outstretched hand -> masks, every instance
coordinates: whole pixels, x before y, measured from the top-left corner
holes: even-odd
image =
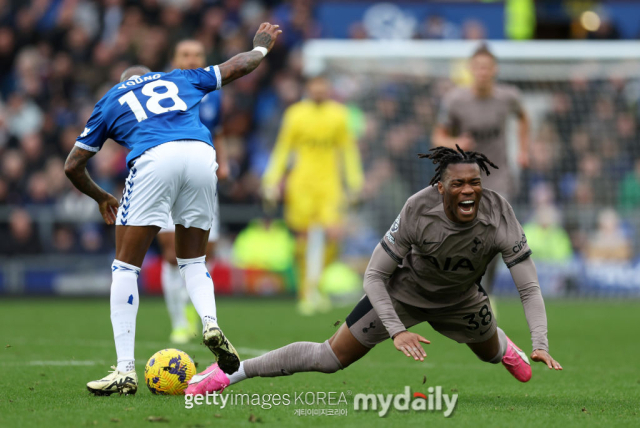
[[[261,24],[253,40],[253,47],[263,47],[270,51],[274,45],[278,35],[283,32],[279,29],[279,25],[273,25],[267,22]]]
[[[419,335],[405,330],[404,332],[398,333],[393,339],[396,349],[402,352],[408,357],[413,357],[417,361],[424,361],[424,359],[427,355],[420,343],[430,344],[430,341]]]
[[[552,358],[548,352],[540,349],[538,349],[533,351],[530,357],[533,361],[545,363],[549,369],[562,370],[562,366],[556,361]]]

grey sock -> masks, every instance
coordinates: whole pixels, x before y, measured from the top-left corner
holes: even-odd
[[[333,373],[343,368],[340,362],[335,354],[332,350],[328,340],[322,343],[306,342],[297,342],[270,352],[262,356],[244,361],[244,370],[248,378],[257,377],[268,377],[287,376],[299,372],[307,372],[312,371],[326,373]]]
[[[498,354],[488,361],[489,363],[496,364],[501,362],[507,350],[508,343],[506,335],[502,329],[498,327],[497,331],[500,347]]]

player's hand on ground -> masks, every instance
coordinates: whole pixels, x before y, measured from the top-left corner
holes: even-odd
[[[538,349],[533,351],[530,357],[533,361],[545,363],[549,369],[562,370],[562,366],[556,361],[552,358],[548,352],[543,350]]]
[[[402,352],[408,357],[413,357],[417,361],[424,361],[424,359],[427,355],[422,346],[421,343],[429,344],[431,342],[418,334],[407,331],[399,333],[392,339],[396,348],[396,349]]]
[[[283,32],[279,29],[279,25],[273,25],[267,22],[261,24],[253,40],[253,47],[263,47],[270,51],[274,45],[278,35]]]
[[[112,195],[107,193],[103,200],[99,201],[98,202],[100,212],[106,224],[111,225],[115,224],[116,220],[119,204],[118,200]]]

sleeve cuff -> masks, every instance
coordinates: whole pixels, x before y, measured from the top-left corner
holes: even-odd
[[[222,87],[221,76],[220,70],[218,65],[215,65],[213,69],[216,77],[217,85],[216,90],[218,90]]]
[[[87,145],[83,143],[76,141],[74,145],[85,150],[93,152],[97,152],[101,149],[99,147],[95,147]]]
[[[524,253],[506,264],[507,268],[509,268],[509,269],[525,260],[531,256],[533,251],[529,250]]]
[[[380,242],[380,243],[382,247],[385,251],[397,264],[401,264],[403,259],[398,256],[392,251],[384,240],[384,237]]]

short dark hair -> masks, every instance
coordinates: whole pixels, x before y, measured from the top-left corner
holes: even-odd
[[[488,165],[498,170],[498,167],[489,160],[484,154],[473,151],[464,151],[456,144],[457,150],[442,146],[437,147],[430,149],[430,154],[418,154],[418,158],[424,158],[431,159],[437,166],[435,174],[429,184],[435,186],[442,178],[447,167],[452,164],[466,163],[471,164],[475,163],[487,176],[491,174]]]
[[[487,56],[494,60],[492,61],[497,61],[497,59],[495,55],[491,51],[486,43],[483,43],[479,46],[478,46],[471,56],[471,58],[474,58],[478,56]]]
[[[151,70],[147,67],[143,65],[136,65],[129,67],[123,71],[120,78],[120,82],[127,80],[131,77],[135,75],[141,76],[143,75],[151,72]]]
[[[204,45],[201,41],[194,38],[185,38],[187,39],[182,39],[178,41],[174,44],[172,49],[171,49],[169,61],[173,61],[177,53],[178,49],[178,47],[182,44],[186,42],[193,42],[201,44],[204,49]]]

